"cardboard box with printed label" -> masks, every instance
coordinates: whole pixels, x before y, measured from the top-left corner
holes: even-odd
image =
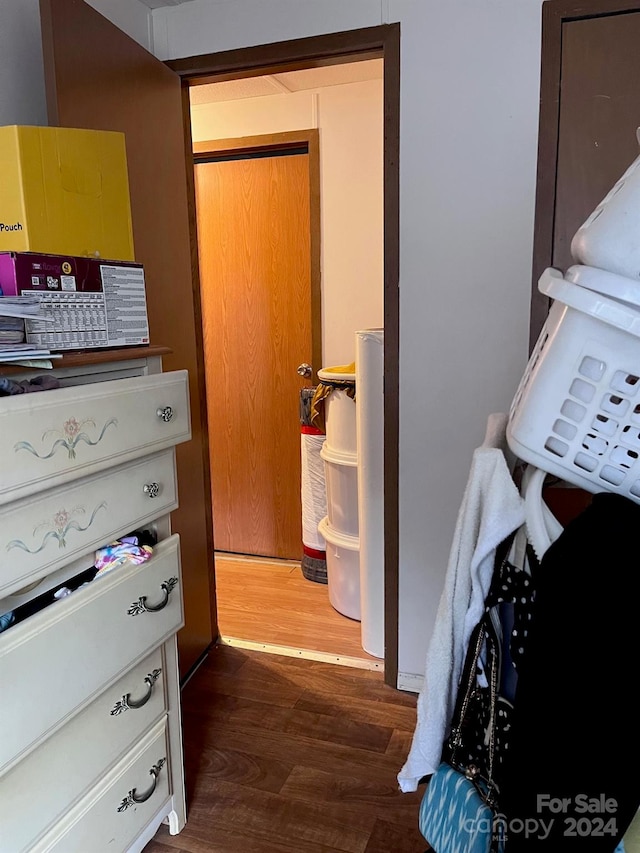
[[[0,253],[0,293],[5,296],[26,295],[39,295],[42,313],[47,321],[27,320],[25,326],[27,342],[56,351],[147,345],[149,340],[143,265],[134,262],[109,261],[93,258],[25,253]]]
[[[135,257],[134,252],[124,134],[118,132],[34,126],[1,126],[0,134],[0,251],[36,252],[132,261]]]

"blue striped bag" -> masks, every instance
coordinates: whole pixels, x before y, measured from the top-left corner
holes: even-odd
[[[495,643],[486,641],[493,636],[489,617],[486,613],[472,634],[460,684],[458,701],[453,724],[447,743],[447,761],[442,762],[431,777],[421,803],[419,815],[419,829],[435,853],[502,853],[504,846],[502,822],[494,819],[494,810],[497,790],[493,781],[498,678],[498,657]],[[484,648],[487,664],[485,669],[490,689],[490,721],[487,733],[488,751],[486,775],[474,764],[460,765],[456,757],[463,741],[462,734],[475,686],[479,660]]]
[[[423,836],[437,853],[491,853],[494,827],[493,810],[487,805],[475,783],[461,772],[443,762],[432,776],[420,806],[419,819],[419,827]]]

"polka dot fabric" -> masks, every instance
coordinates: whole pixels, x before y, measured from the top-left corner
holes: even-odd
[[[463,714],[462,706],[456,709],[454,720],[460,720],[457,739],[449,738],[442,757],[458,766],[467,767],[474,764],[484,779],[491,777],[499,791],[504,762],[509,750],[513,710],[512,702],[519,667],[525,656],[535,596],[533,579],[530,573],[538,565],[535,555],[529,547],[522,550],[522,566],[513,559],[513,541],[503,543],[502,555],[497,559],[491,586],[485,604],[485,613],[482,621],[485,637],[474,679],[474,686]],[[471,643],[458,694],[464,693],[470,677],[469,664],[473,651]],[[498,685],[495,709],[495,724],[493,726],[490,681],[493,676]],[[490,759],[492,738],[493,742],[493,768]]]

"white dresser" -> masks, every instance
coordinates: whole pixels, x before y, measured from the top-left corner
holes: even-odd
[[[179,537],[170,533],[169,513],[178,506],[174,446],[191,438],[186,371],[162,374],[160,358],[150,351],[116,355],[103,363],[83,364],[81,357],[65,358],[65,366],[53,371],[64,388],[0,398],[0,616],[32,601],[93,567],[96,549],[137,529],[153,530],[159,540],[148,562],[116,568],[0,633],[0,852],[100,853],[142,850],[164,820],[175,835],[186,823],[176,633],[183,623]],[[23,379],[36,374],[26,372],[11,379]]]

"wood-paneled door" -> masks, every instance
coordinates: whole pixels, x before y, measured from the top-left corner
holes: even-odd
[[[125,132],[136,260],[144,264],[151,342],[168,346],[173,351],[164,360],[164,370],[187,369],[189,374],[193,440],[176,448],[180,508],[172,516],[173,529],[181,535],[185,626],[179,635],[181,673],[186,674],[217,636],[215,601],[213,589],[213,553],[205,399],[199,385],[202,374],[201,322],[194,312],[187,181],[185,177],[185,147],[181,82],[179,77],[82,0],[40,0],[49,121],[53,125]]]
[[[543,5],[541,89],[531,322],[531,343],[533,347],[548,311],[549,300],[537,290],[537,281],[545,267],[554,266],[564,270],[572,264],[570,245],[573,235],[639,153],[636,131],[640,121],[640,0],[584,0],[547,0]]]
[[[317,202],[317,163],[312,163],[308,144],[279,147],[245,147],[241,153],[229,146],[214,151],[216,143],[200,143],[194,167],[199,242],[200,284],[209,421],[209,441],[216,550],[298,560],[302,552],[299,402],[300,389],[312,381],[299,375],[296,368],[303,363],[313,364],[313,338],[320,339],[320,310],[313,311],[312,282],[319,289],[319,258],[315,259],[319,236],[311,233],[312,222],[319,222],[319,212],[311,209],[312,199]],[[317,131],[306,132],[314,138],[313,152],[317,152]]]
[[[536,204],[530,330],[530,350],[534,346],[549,310],[549,299],[538,291],[538,280],[545,267],[554,266],[564,271],[573,264],[570,247],[573,235],[640,152],[636,135],[640,120],[640,0],[545,0],[542,9],[542,62]],[[545,488],[545,499],[556,516],[565,525],[589,505],[592,496],[583,489]]]

